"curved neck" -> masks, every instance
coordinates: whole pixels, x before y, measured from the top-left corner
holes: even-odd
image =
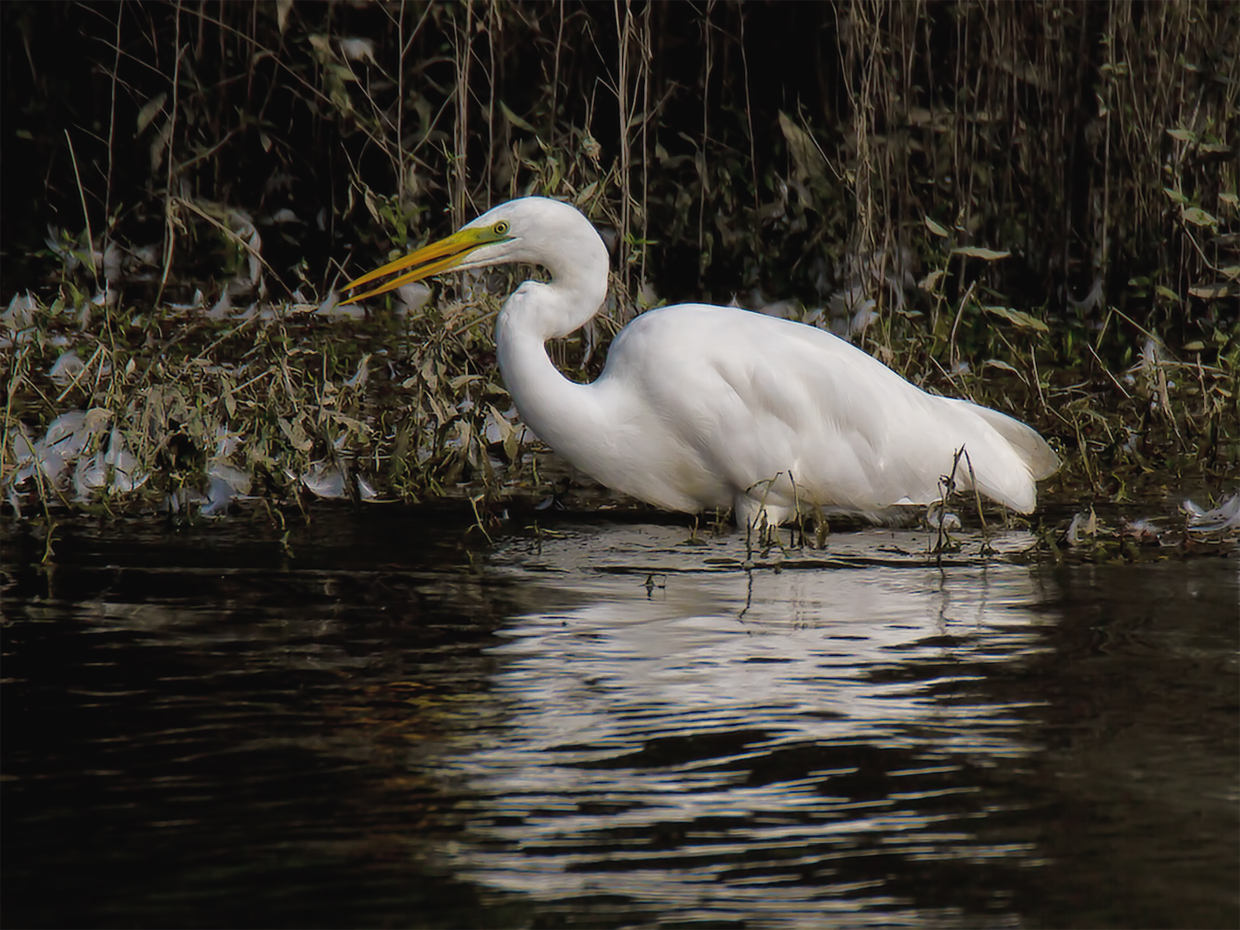
[[[527,281],[506,303],[499,316],[496,328],[497,361],[503,380],[511,395],[523,422],[541,439],[579,467],[583,467],[572,452],[583,433],[591,433],[591,424],[598,418],[592,395],[593,385],[573,382],[563,375],[548,356],[546,339],[559,337],[577,329],[593,315],[593,311],[581,314],[580,321],[564,332],[553,326],[548,313],[535,312],[543,306],[537,298],[546,296],[547,286]]]
[[[581,217],[583,228],[580,234],[558,244],[558,248],[536,260],[551,273],[551,282],[525,281],[505,302],[497,329],[509,327],[511,331],[519,330],[543,340],[564,337],[581,328],[598,312],[606,297],[608,282],[608,254],[605,246],[595,230]]]
[[[606,295],[608,258],[605,246],[592,229],[551,260],[543,259],[553,276],[551,283],[525,282],[509,297],[499,315],[496,327],[497,358],[501,374],[524,423],[541,439],[576,466],[590,473],[595,456],[582,437],[598,434],[601,410],[596,399],[596,385],[571,382],[555,367],[546,350],[546,340],[565,336],[579,329],[597,313]]]

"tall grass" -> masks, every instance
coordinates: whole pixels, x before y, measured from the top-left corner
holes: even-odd
[[[1081,458],[1075,474],[1099,494],[1112,491],[1099,476],[1122,460],[1136,471],[1192,454],[1216,472],[1235,468],[1240,228],[1237,197],[1240,6],[1205,2],[706,4],[442,2],[202,4],[148,0],[112,5],[14,0],[1,6],[8,168],[3,174],[6,227],[0,297],[33,287],[47,308],[66,308],[110,327],[148,340],[128,357],[151,366],[150,347],[197,323],[171,304],[317,303],[347,274],[461,223],[493,203],[530,192],[571,200],[614,242],[615,296],[599,329],[584,336],[591,346],[653,300],[694,298],[755,305],[790,297],[809,321],[862,319],[853,336],[894,366],[931,387],[980,397],[1035,421]],[[413,434],[474,439],[470,473],[487,472],[476,420],[448,412],[473,384],[491,385],[485,329],[457,320],[441,377],[432,358],[445,347],[434,312],[402,325],[391,383],[409,386],[366,402],[384,440],[357,440],[369,461],[436,459]],[[34,355],[5,354],[5,383],[31,386],[55,356],[49,341]],[[49,396],[21,395],[4,428],[46,423],[58,411]],[[419,494],[442,484],[430,469],[400,465],[399,493]],[[560,360],[596,372],[601,354],[568,349]],[[420,412],[413,427],[383,405],[396,400]],[[359,340],[340,364],[356,367],[369,348]],[[122,404],[115,392],[78,402]],[[474,410],[505,400],[492,392]],[[1148,438],[1134,448],[1125,428]]]

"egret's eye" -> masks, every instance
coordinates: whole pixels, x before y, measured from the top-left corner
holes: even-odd
[[[509,222],[501,220],[495,223],[493,227],[493,232],[498,235],[502,236],[508,233],[510,226]]]

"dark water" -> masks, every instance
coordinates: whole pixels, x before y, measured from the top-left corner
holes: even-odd
[[[475,530],[416,510],[337,511],[281,534],[241,518],[178,532],[147,525],[66,525],[56,535],[54,560],[40,568],[43,542],[15,523],[3,524],[3,926],[236,926],[1235,927],[1240,924],[1238,561],[1233,557],[1137,566],[1037,567],[977,559],[975,541],[940,571],[924,561],[925,535],[875,530],[832,537],[826,553],[794,553],[744,569],[744,541],[735,535],[684,546],[688,531],[675,525],[561,524],[537,537],[516,530],[489,545]],[[1028,538],[1003,536],[999,549],[1020,550]]]

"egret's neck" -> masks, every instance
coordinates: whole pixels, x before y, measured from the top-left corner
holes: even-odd
[[[507,300],[497,320],[496,337],[499,370],[524,422],[542,439],[579,468],[591,471],[588,450],[579,447],[583,436],[596,434],[600,426],[593,385],[581,385],[569,380],[553,365],[545,346],[547,339],[563,337],[579,329],[595,315],[607,294],[607,252],[600,239],[590,230],[595,248],[574,250],[550,267],[554,279],[550,283],[526,282]]]

